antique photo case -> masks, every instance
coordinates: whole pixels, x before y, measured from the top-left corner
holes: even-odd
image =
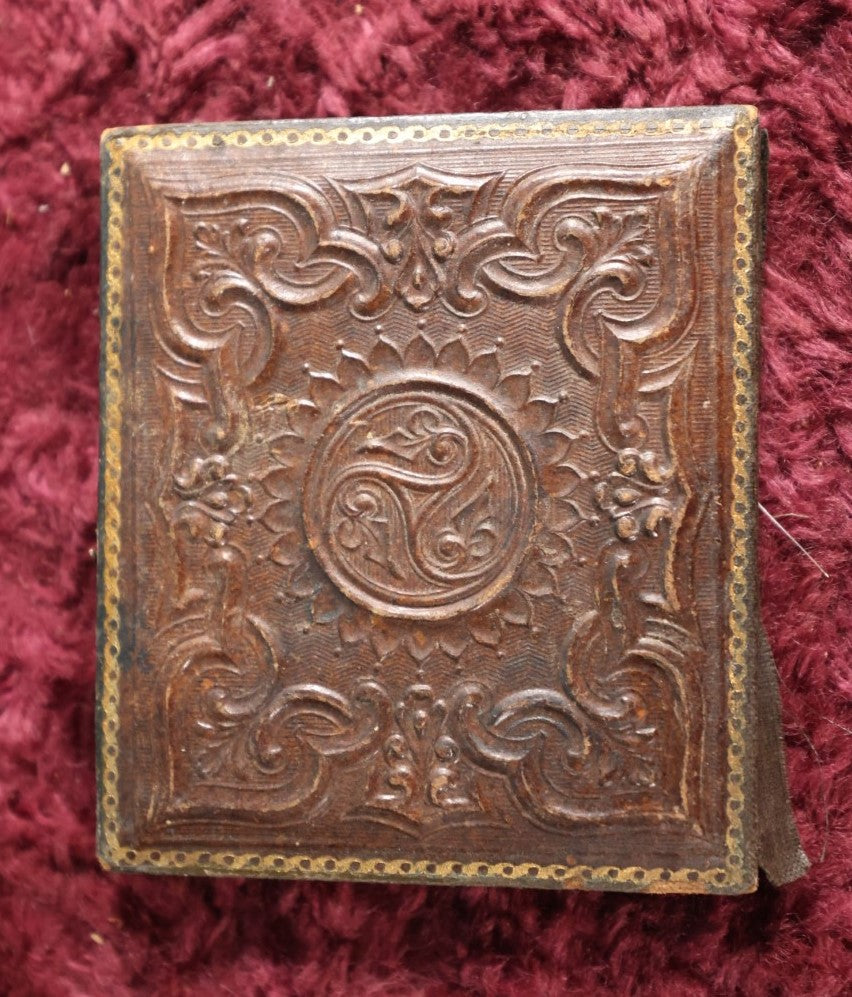
[[[719,107],[121,128],[104,134],[101,579],[99,702],[99,852],[105,865],[118,870],[714,893],[753,890],[758,866],[754,683],[759,641],[753,551],[757,299],[762,245],[762,139],[753,108]]]

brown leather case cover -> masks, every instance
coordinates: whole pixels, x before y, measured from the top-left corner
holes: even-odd
[[[107,866],[124,870],[710,892],[746,892],[756,884],[759,842],[755,675],[759,636],[754,575],[754,430],[757,294],[762,212],[761,138],[753,108],[711,108],[179,126],[113,130],[104,136],[103,496],[101,529],[100,855]],[[770,794],[789,819],[782,768]],[[765,741],[781,762],[777,713]]]

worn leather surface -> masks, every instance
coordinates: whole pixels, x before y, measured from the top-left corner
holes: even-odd
[[[795,880],[807,873],[810,863],[801,845],[797,828],[792,814],[781,734],[781,708],[776,667],[765,632],[760,628],[759,635],[756,690],[757,729],[757,795],[756,804],[759,833],[759,864],[773,885],[779,886]]]
[[[527,134],[525,119],[485,118],[309,125],[114,136],[105,163],[105,192],[120,209],[121,246],[107,259],[107,304],[115,294],[120,403],[110,391],[108,339],[105,411],[120,421],[114,496],[121,552],[116,653],[121,665],[104,770],[102,829],[128,864],[280,873],[559,882],[627,888],[745,889],[754,883],[752,714],[748,706],[756,637],[751,560],[752,507],[737,497],[748,485],[753,384],[743,383],[731,327],[755,334],[746,317],[760,242],[754,122],[737,111],[554,116]],[[778,716],[769,716],[761,749],[777,738]]]

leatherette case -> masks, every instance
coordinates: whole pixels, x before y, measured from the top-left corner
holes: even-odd
[[[751,107],[144,127],[112,130],[104,136],[103,395],[99,724],[99,853],[116,870],[733,893],[754,889],[761,852],[760,796],[789,821],[776,715],[760,748],[757,682],[760,634],[754,568],[756,336],[762,235],[762,139]],[[762,790],[757,771],[762,751],[776,781]]]

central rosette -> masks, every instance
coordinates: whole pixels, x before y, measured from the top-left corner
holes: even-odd
[[[373,612],[388,616],[431,619],[451,617],[488,603],[509,583],[525,554],[534,518],[534,477],[528,449],[502,415],[480,396],[450,382],[422,378],[377,386],[342,409],[328,424],[314,449],[305,480],[303,513],[309,544],[328,575],[349,598]]]

